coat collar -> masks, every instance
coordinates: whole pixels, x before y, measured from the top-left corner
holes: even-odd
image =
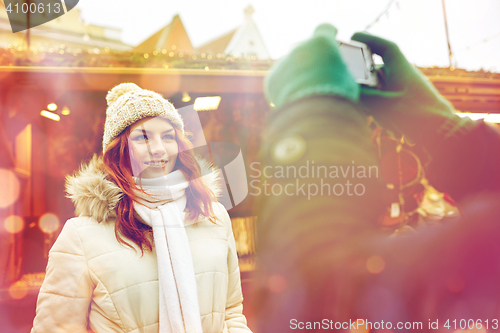
[[[88,164],[82,164],[79,171],[72,175],[66,177],[66,187],[67,197],[71,199],[75,206],[75,212],[77,216],[89,216],[100,222],[116,217],[116,213],[115,209],[123,194],[122,190],[115,184],[105,170],[102,158],[94,155]],[[198,159],[203,177],[202,178],[206,186],[212,190],[216,196],[220,196],[221,190],[219,183],[219,172],[215,171],[206,160]]]

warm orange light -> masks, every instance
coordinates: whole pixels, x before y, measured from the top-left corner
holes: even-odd
[[[15,215],[10,215],[5,219],[3,224],[4,228],[8,233],[12,233],[13,234],[21,232],[24,228],[24,221],[22,217]]]
[[[369,272],[373,274],[378,274],[384,270],[385,268],[385,262],[383,258],[377,255],[372,255],[374,256],[369,257],[366,262],[366,267]]]
[[[487,333],[487,330],[483,327],[479,329],[479,328],[466,329],[462,330],[463,329],[456,330],[452,333]]]
[[[483,119],[487,122],[496,123],[500,123],[500,114],[489,114]]]
[[[47,106],[48,110],[53,111],[55,111],[57,109],[57,105],[55,103],[51,103]]]
[[[42,110],[40,114],[44,117],[48,118],[55,121],[59,121],[60,120],[60,116],[54,113],[44,110]]]
[[[0,208],[4,208],[8,207],[14,203],[19,198],[20,190],[20,185],[19,181],[16,176],[11,170],[5,169],[0,169]]]
[[[484,121],[494,123],[500,123],[500,114],[492,113],[494,114],[484,113],[474,113],[460,112],[456,114],[461,117],[468,117],[473,120],[484,119]]]
[[[28,288],[26,284],[19,281],[10,286],[8,290],[10,295],[13,299],[19,300],[23,298],[27,295],[28,291]]]
[[[46,213],[40,217],[38,224],[40,229],[45,233],[52,233],[58,230],[60,223],[59,219],[55,214],[51,213]]]
[[[350,329],[350,333],[367,333],[370,331],[369,327],[370,326],[365,323],[365,320],[361,319],[357,319],[356,322],[356,327],[358,328],[352,328]]]
[[[194,106],[193,106],[196,111],[210,111],[217,110],[219,106],[221,100],[221,96],[212,96],[210,97],[199,97],[195,99]]]
[[[61,112],[62,115],[69,115],[70,113],[70,109],[66,106],[64,106]]]
[[[182,98],[182,102],[189,102],[191,99],[190,95],[186,92],[184,92]]]
[[[286,279],[282,276],[278,274],[277,274],[270,276],[268,279],[268,287],[270,291],[275,293],[279,293],[285,290],[287,285],[287,283]]]

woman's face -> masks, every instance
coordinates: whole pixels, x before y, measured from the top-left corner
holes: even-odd
[[[146,117],[131,125],[131,130],[129,138],[129,146],[135,147],[135,153],[130,155],[136,157],[132,163],[134,176],[145,178],[153,178],[160,177],[169,173],[173,170],[176,162],[178,151],[178,147],[175,130],[169,121],[159,117]]]

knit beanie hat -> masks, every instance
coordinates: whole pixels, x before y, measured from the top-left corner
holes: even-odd
[[[109,91],[106,97],[108,107],[106,111],[106,119],[104,128],[103,145],[103,152],[105,152],[108,145],[115,138],[126,128],[142,118],[160,116],[170,121],[172,125],[184,133],[184,124],[182,119],[178,112],[171,103],[155,92],[143,89],[133,83],[123,83],[116,86]]]

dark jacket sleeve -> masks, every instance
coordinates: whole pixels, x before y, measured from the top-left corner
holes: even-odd
[[[261,153],[261,169],[266,168],[267,176],[263,172],[260,181],[262,191],[258,199],[258,238],[256,288],[253,311],[257,315],[260,332],[284,332],[292,328],[290,320],[294,318],[314,318],[330,312],[331,317],[348,309],[348,297],[337,287],[346,286],[340,281],[348,278],[349,265],[359,266],[357,261],[366,236],[376,229],[376,221],[385,207],[380,199],[383,188],[378,178],[378,167],[375,152],[370,143],[370,131],[366,118],[352,102],[333,96],[313,96],[273,111],[268,120]],[[288,171],[288,177],[282,177],[278,170]],[[326,167],[327,174],[323,173],[319,167]],[[343,306],[330,308],[333,303]]]
[[[462,135],[442,140],[437,139],[435,145],[430,145],[426,147],[432,158],[428,171],[429,182],[440,191],[448,193],[455,201],[461,201],[467,197],[475,195],[481,192],[494,192],[500,190],[500,131],[494,125],[488,124],[481,120],[476,122],[472,129]]]

